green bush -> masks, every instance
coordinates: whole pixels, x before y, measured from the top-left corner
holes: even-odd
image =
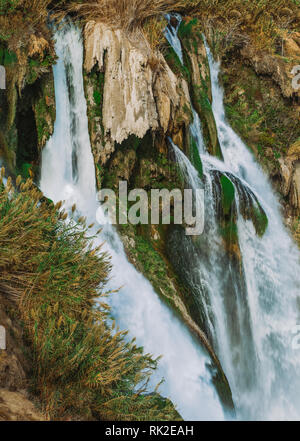
[[[104,301],[106,284],[111,268],[109,257],[98,249],[93,250],[85,227],[72,221],[65,222],[67,215],[61,209],[61,204],[55,205],[43,196],[30,180],[23,182],[19,176],[17,180],[18,192],[14,189],[9,178],[6,188],[0,182],[0,293],[18,306],[18,313],[23,324],[26,341],[31,349],[32,374],[31,387],[41,400],[43,409],[51,419],[77,418],[111,420],[170,420],[179,418],[172,404],[155,393],[146,395],[148,379],[158,363],[148,354],[143,354],[143,349],[125,340],[126,332],[121,332],[108,322],[109,308]]]

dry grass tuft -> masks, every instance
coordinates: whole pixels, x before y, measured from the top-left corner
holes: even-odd
[[[219,46],[215,49],[220,50],[231,45],[242,45],[249,40],[255,45],[258,50],[268,50],[273,51],[284,32],[297,31],[300,27],[300,0],[254,0],[250,1],[244,0],[202,0],[197,9],[197,14],[203,26],[214,35],[215,43]]]
[[[196,9],[201,4],[201,0],[117,0],[96,0],[82,3],[72,2],[66,9],[77,14],[86,21],[94,20],[103,22],[113,27],[120,28],[126,31],[131,32],[142,28],[147,21],[167,13],[174,12],[190,12]]]
[[[26,48],[32,34],[45,35],[50,38],[50,33],[46,25],[48,14],[48,7],[51,3],[51,0],[1,0],[0,7],[0,40],[7,42],[9,50],[15,52],[21,49]]]

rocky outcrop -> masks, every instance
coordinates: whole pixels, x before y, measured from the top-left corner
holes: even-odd
[[[161,54],[157,52],[153,53],[142,38],[137,42],[131,39],[124,31],[111,29],[102,23],[88,22],[84,29],[85,49],[85,70],[89,74],[94,70],[104,73],[104,84],[102,102],[102,129],[101,142],[97,142],[96,162],[103,164],[109,159],[115,148],[115,143],[120,144],[132,134],[142,139],[149,130],[153,132],[159,130],[166,134],[172,132],[178,133],[184,124],[189,123],[189,116],[183,109],[190,108],[190,100],[187,83],[183,78],[179,78],[173,73]],[[89,101],[92,101],[92,90],[88,90]],[[98,127],[98,136],[100,132],[100,121]]]
[[[33,101],[33,108],[36,124],[38,143],[38,148],[40,152],[52,134],[53,134],[56,115],[55,99],[54,82],[53,74],[49,73],[48,75],[43,76],[43,78],[40,82],[39,92],[37,96]]]
[[[0,306],[0,325],[4,327],[6,331],[6,350],[0,350],[0,388],[4,388],[13,391],[21,390],[25,389],[27,385],[26,372],[29,368],[28,363],[22,351],[23,344],[22,341],[22,332],[20,326],[14,325],[2,306]]]
[[[289,98],[297,96],[300,97],[300,92],[294,89],[292,83],[293,75],[292,70],[295,66],[300,64],[300,33],[296,33],[291,36],[283,39],[282,51],[281,55],[275,55],[267,53],[268,52],[259,51],[253,46],[249,44],[244,47],[241,51],[241,56],[247,64],[252,66],[258,75],[266,75],[272,77],[273,81],[279,86],[284,97]]]
[[[15,175],[17,172],[23,174],[23,169],[38,164],[38,153],[53,132],[55,117],[55,102],[52,66],[55,60],[53,44],[48,34],[49,40],[40,35],[30,34],[25,46],[20,46],[13,52],[8,49],[3,42],[0,46],[0,53],[5,54],[4,58],[0,63],[5,65],[6,75],[6,89],[0,91],[0,155],[11,175]]]
[[[190,88],[193,105],[200,117],[202,122],[202,129],[208,151],[213,155],[222,158],[221,150],[218,137],[216,124],[212,108],[212,96],[210,72],[209,66],[207,58],[206,50],[202,36],[195,32],[189,37],[182,38],[186,63],[189,67],[190,81]]]
[[[290,205],[295,216],[300,216],[300,141],[298,141],[289,148],[286,156],[284,159],[280,159],[280,169],[282,181],[281,184],[281,191],[284,196],[288,197]]]
[[[23,341],[22,328],[15,322],[10,319],[6,311],[7,308],[13,315],[13,305],[4,301],[2,296],[0,307],[0,325],[4,327],[6,331],[5,335],[6,345],[6,350],[0,349],[0,421],[30,421],[45,420],[45,416],[39,411],[29,395],[27,391],[28,383],[27,375],[30,370],[30,365],[27,357],[25,357],[26,348]]]
[[[46,421],[46,418],[39,412],[34,403],[29,400],[24,392],[15,392],[9,391],[5,389],[0,389],[0,421]]]
[[[273,54],[257,50],[249,43],[229,56],[223,58],[223,82],[225,90],[225,102],[227,109],[227,115],[233,127],[253,150],[259,161],[271,179],[276,190],[280,193],[286,222],[293,232],[298,229],[298,219],[300,212],[300,174],[299,169],[300,160],[299,147],[300,127],[299,123],[300,117],[299,96],[300,90],[296,90],[293,86],[293,68],[300,64],[300,45],[299,32],[293,32],[282,37],[280,50],[277,54]]]
[[[86,46],[85,68],[89,73],[96,63],[100,71],[105,71],[105,80],[103,104],[103,123],[106,133],[109,133],[112,140],[120,143],[132,134],[142,138],[149,129],[155,130],[158,126],[158,117],[152,87],[152,72],[148,62],[147,54],[132,45],[128,38],[126,38],[121,30],[113,30],[101,23],[90,22],[85,26]]]

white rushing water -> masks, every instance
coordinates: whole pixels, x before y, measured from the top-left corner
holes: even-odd
[[[247,287],[247,295],[253,335],[258,363],[258,374],[257,389],[247,397],[241,397],[236,390],[237,399],[249,414],[249,418],[264,419],[300,419],[300,354],[292,346],[293,331],[299,320],[299,281],[300,261],[299,250],[290,237],[284,226],[278,201],[266,177],[243,142],[232,129],[226,120],[223,99],[223,91],[219,82],[220,65],[214,61],[208,45],[206,45],[212,80],[213,110],[217,126],[219,138],[226,167],[236,175],[247,182],[257,195],[268,217],[269,225],[265,235],[260,239],[255,233],[252,223],[246,222],[240,217],[238,225],[239,240],[242,254]],[[234,385],[234,366],[228,367],[227,374],[231,379]],[[251,365],[249,360],[249,370]]]
[[[166,14],[166,18],[169,22],[169,24],[165,30],[165,36],[168,41],[172,47],[175,51],[181,62],[183,65],[183,56],[182,47],[177,35],[180,25],[182,21],[182,17],[178,14],[172,13],[174,14]],[[171,24],[171,23],[174,18],[176,25]]]
[[[238,419],[267,420],[300,420],[300,353],[292,347],[293,331],[300,321],[299,298],[299,279],[300,261],[299,250],[290,237],[284,226],[278,201],[266,177],[243,142],[232,129],[226,120],[223,99],[223,91],[219,81],[220,65],[214,61],[210,49],[205,41],[211,74],[213,103],[213,111],[217,126],[219,140],[224,158],[224,162],[212,157],[206,152],[201,131],[201,123],[193,108],[194,121],[191,127],[191,133],[197,143],[203,166],[204,179],[206,188],[206,202],[207,236],[204,240],[209,250],[209,256],[200,256],[198,271],[200,294],[203,298],[208,294],[208,301],[203,305],[214,345],[230,384],[232,391]],[[221,241],[212,211],[214,206],[213,183],[211,177],[212,171],[232,174],[246,190],[256,195],[268,217],[269,223],[268,228],[263,238],[257,237],[252,221],[245,221],[239,214],[238,223],[238,233],[243,265],[242,277],[237,275],[237,268],[233,268],[221,249]],[[194,168],[179,156],[178,148],[173,146],[181,170],[191,188],[197,187]],[[174,50],[178,53],[179,39],[173,36]],[[232,287],[228,288],[228,280]],[[237,207],[239,202],[237,194]]]
[[[137,343],[154,356],[163,355],[158,368],[151,385],[156,384],[164,376],[165,381],[159,390],[161,394],[171,399],[185,420],[217,420],[224,419],[222,408],[211,381],[211,377],[206,365],[210,359],[182,324],[160,300],[149,282],[128,263],[120,240],[115,230],[107,226],[94,245],[106,241],[104,248],[112,257],[113,268],[110,288],[122,287],[120,293],[113,295],[111,303],[113,315],[121,329],[129,329],[131,338],[136,337]],[[58,61],[54,68],[56,107],[57,112],[54,133],[43,151],[40,186],[45,195],[55,201],[65,200],[65,207],[69,208],[76,202],[78,214],[86,216],[89,223],[95,221],[99,204],[96,197],[95,169],[88,132],[87,108],[84,93],[82,70],[83,58],[83,50],[80,31],[70,24],[66,24],[62,29],[56,31],[56,50]]]

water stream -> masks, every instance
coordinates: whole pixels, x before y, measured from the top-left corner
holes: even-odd
[[[283,224],[279,203],[266,177],[246,146],[227,122],[223,100],[223,91],[219,80],[220,64],[214,60],[209,47],[204,39],[210,67],[213,101],[212,106],[224,161],[212,157],[206,151],[201,130],[201,123],[197,114],[191,129],[191,134],[197,143],[203,166],[203,181],[197,183],[193,166],[177,156],[184,154],[173,145],[182,172],[191,188],[205,185],[206,235],[201,241],[200,247],[196,247],[187,242],[183,244],[182,275],[190,284],[205,316],[206,331],[213,343],[231,387],[238,418],[249,420],[277,420],[300,419],[300,354],[292,348],[293,330],[299,321],[299,272],[300,266],[299,251]],[[236,204],[239,209],[241,191],[251,201],[258,199],[268,217],[269,225],[263,238],[258,237],[251,221],[245,221],[240,212],[238,218],[238,234],[242,266],[239,270],[222,251],[222,243],[217,224],[216,203],[221,197],[213,178],[221,173],[229,176],[236,188]],[[178,54],[179,40],[174,38],[173,48]]]
[[[185,327],[160,300],[149,282],[128,262],[121,242],[116,231],[107,224],[102,233],[95,241],[95,245],[106,240],[104,248],[112,257],[113,268],[110,288],[122,288],[118,294],[113,294],[111,302],[112,312],[120,328],[130,330],[130,338],[137,337],[137,343],[154,356],[163,355],[162,359],[152,381],[152,386],[156,385],[162,377],[166,379],[159,391],[162,395],[170,398],[176,406],[185,420],[215,420],[224,419],[223,410],[211,381],[211,375],[207,365],[210,361],[208,356],[190,334]],[[55,201],[64,200],[67,209],[76,203],[78,215],[85,215],[89,223],[95,222],[99,205],[96,195],[95,169],[88,132],[87,108],[84,93],[82,69],[83,61],[83,45],[80,31],[71,24],[67,24],[55,32],[58,61],[54,68],[56,107],[57,112],[54,133],[43,150],[40,186],[45,195]]]

